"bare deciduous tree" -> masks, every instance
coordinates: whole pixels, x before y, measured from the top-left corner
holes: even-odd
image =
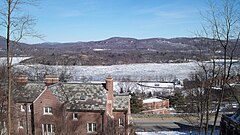
[[[5,30],[6,28],[6,33],[5,39],[6,37],[7,53],[7,80],[8,86],[7,90],[8,96],[8,134],[10,135],[12,129],[11,126],[11,100],[12,93],[11,95],[12,90],[11,86],[12,80],[11,76],[12,72],[12,58],[14,55],[14,46],[18,45],[19,41],[25,37],[30,36],[36,37],[40,37],[33,29],[34,24],[35,26],[35,21],[29,14],[25,13],[24,12],[24,7],[26,7],[30,5],[34,5],[36,4],[36,0],[2,0],[0,1],[1,7],[0,11],[1,19],[1,25]]]
[[[205,134],[207,134],[208,130],[209,107],[211,106],[211,93],[214,88],[218,82],[218,86],[221,91],[217,100],[217,107],[214,120],[214,124],[210,134],[213,134],[215,129],[216,124],[219,113],[220,107],[224,98],[224,94],[226,93],[226,89],[232,91],[232,89],[226,88],[230,86],[229,84],[231,79],[231,73],[233,62],[233,60],[237,54],[236,50],[239,46],[240,28],[240,17],[239,1],[235,0],[223,0],[219,1],[209,0],[208,3],[209,7],[206,13],[202,14],[204,22],[201,32],[197,32],[199,37],[204,37],[201,44],[197,45],[200,53],[201,58],[199,58],[201,70],[203,75],[201,79],[202,84],[202,88],[204,92],[204,98],[206,102],[205,104],[206,108],[206,113],[203,114],[206,115]],[[212,61],[209,63],[203,62],[204,58],[202,57],[207,57]],[[203,50],[201,46],[205,46],[204,45],[208,46],[208,50]],[[209,55],[207,56],[202,53],[203,51],[207,51]],[[220,63],[222,65],[217,65]]]

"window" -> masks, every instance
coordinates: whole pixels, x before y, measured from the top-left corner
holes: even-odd
[[[31,112],[31,105],[28,105],[28,112]]]
[[[88,123],[87,126],[87,132],[96,132],[96,123]]]
[[[26,106],[26,104],[22,105],[20,107],[21,112],[25,112]],[[27,104],[28,112],[31,112],[31,108],[29,104],[28,106]]]
[[[124,119],[123,118],[119,118],[119,126],[124,126]]]
[[[21,105],[20,108],[21,112],[25,112],[24,105]]]
[[[19,121],[18,128],[23,128],[23,121]]]
[[[51,124],[42,124],[42,131],[43,135],[51,135],[55,133],[55,125]]]
[[[78,113],[73,113],[73,120],[78,120]]]
[[[52,107],[44,107],[44,114],[52,114],[53,112],[52,111]]]

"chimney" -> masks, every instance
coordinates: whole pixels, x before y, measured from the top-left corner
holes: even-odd
[[[113,102],[113,80],[111,76],[108,76],[105,81],[106,81],[106,88],[108,92],[107,99],[107,103],[106,110],[109,115],[112,116]]]
[[[56,75],[47,75],[46,74],[45,79],[44,81],[47,86],[54,84],[59,82],[59,77]]]
[[[19,75],[15,77],[15,80],[18,85],[26,85],[28,82],[28,76],[24,75]]]

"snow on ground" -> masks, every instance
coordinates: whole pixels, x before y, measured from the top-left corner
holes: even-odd
[[[175,131],[161,131],[159,132],[138,132],[135,134],[140,135],[188,135],[186,133]]]
[[[143,103],[148,103],[159,102],[163,100],[156,98],[149,98],[151,99],[147,99],[143,100]]]
[[[89,77],[93,78],[93,80],[104,80],[107,76],[111,75],[115,80],[119,79],[123,77],[128,77],[133,80],[137,81],[142,80],[173,80],[175,77],[181,80],[188,78],[190,73],[194,72],[196,70],[197,64],[193,62],[189,62],[191,63],[166,63],[158,64],[154,63],[134,64],[123,65],[101,66],[65,66],[67,67],[61,66],[57,66],[35,65],[16,65],[15,68],[27,71],[31,71],[32,74],[40,74],[46,72],[54,73],[55,74],[59,74],[63,71],[67,70],[71,74],[74,76],[74,80],[80,80],[82,76],[90,78]]]
[[[17,64],[22,61],[26,59],[29,59],[31,57],[13,57],[12,64],[14,64],[12,65]],[[0,57],[0,62],[1,66],[2,64],[6,64],[7,62],[7,57]]]
[[[55,66],[39,65],[41,64],[35,65],[16,65],[15,68],[26,71],[30,72],[31,74],[36,76],[37,74],[39,75],[47,73],[48,74],[60,74],[63,70],[64,72],[66,71],[73,76],[74,80],[80,80],[83,78],[91,78],[90,80],[96,81],[100,81],[105,80],[106,77],[110,75],[116,80],[119,80],[124,77],[124,78],[128,78],[134,81],[148,81],[152,80],[157,81],[171,81],[175,78],[179,79],[181,81],[186,78],[189,78],[189,75],[194,72],[199,68],[199,65],[195,62],[190,62],[186,63],[153,63],[131,64],[122,65],[100,66]]]

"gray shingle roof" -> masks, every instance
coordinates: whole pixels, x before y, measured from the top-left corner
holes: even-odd
[[[128,110],[129,100],[129,96],[127,95],[118,95],[114,96],[114,102],[113,100],[114,105],[113,103],[113,109],[117,111]]]
[[[99,84],[93,83],[59,83],[52,85],[48,86],[48,90],[52,91],[53,94],[58,98],[60,102],[65,103],[67,110],[72,111],[70,110],[77,111],[89,111],[102,110],[106,110],[107,95],[108,91],[104,88],[104,84],[100,83]],[[29,83],[24,86],[25,87],[20,87],[14,91],[14,100],[19,103],[32,102],[42,93],[45,87],[45,83]],[[128,110],[129,96],[127,95],[114,95],[113,104],[113,109],[117,111],[123,111]]]
[[[102,84],[81,83],[80,83],[57,83],[59,84],[52,85],[47,88],[53,92],[53,94],[57,96],[61,102],[65,102],[66,104],[67,110],[76,110],[74,111],[81,110],[104,110],[106,109],[107,91],[103,86]]]
[[[14,101],[19,103],[32,102],[42,93],[45,87],[45,84],[43,83],[28,83],[24,86],[20,86],[18,87],[14,90],[13,91],[13,97]]]

